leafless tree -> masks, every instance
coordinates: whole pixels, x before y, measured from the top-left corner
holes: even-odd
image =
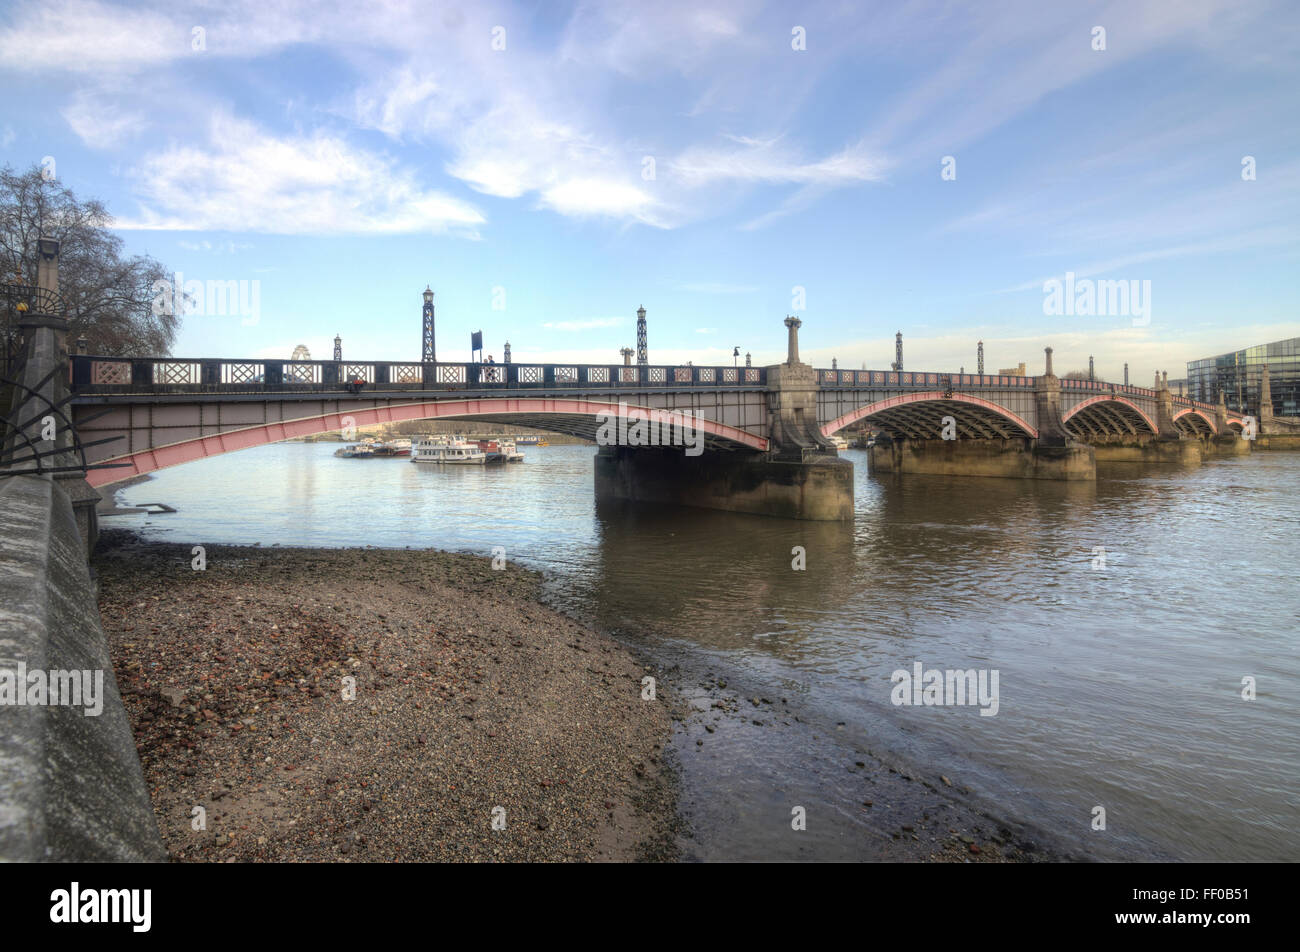
[[[7,165],[0,169],[0,282],[30,285],[37,284],[37,242],[42,236],[60,241],[59,284],[70,324],[70,341],[84,335],[91,353],[115,356],[163,355],[169,352],[179,325],[176,313],[154,314],[154,282],[172,279],[166,267],[150,256],[123,256],[123,240],[110,229],[112,218],[100,200],[80,200],[68,187],[44,176],[39,165],[18,173]],[[6,354],[16,332],[13,314],[4,314]]]

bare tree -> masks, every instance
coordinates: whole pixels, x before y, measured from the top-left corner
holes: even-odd
[[[90,353],[117,356],[163,355],[169,352],[180,322],[175,312],[154,314],[155,281],[170,281],[171,276],[162,264],[150,256],[123,256],[123,240],[109,229],[113,219],[100,200],[79,200],[70,189],[44,176],[37,165],[20,174],[7,165],[0,169],[0,279],[5,283],[36,285],[38,238],[45,237],[60,241],[59,283],[70,324],[70,341],[85,335]],[[6,354],[12,343],[12,315],[6,314]]]

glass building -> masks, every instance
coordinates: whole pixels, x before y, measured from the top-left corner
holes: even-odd
[[[1274,416],[1300,417],[1300,338],[1291,338],[1187,363],[1188,395],[1199,401],[1217,403],[1218,393],[1222,389],[1228,410],[1258,415],[1262,366],[1268,366]]]

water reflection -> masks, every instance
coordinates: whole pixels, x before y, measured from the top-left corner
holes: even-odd
[[[544,570],[547,595],[557,606],[639,645],[688,693],[712,674],[746,690],[799,702],[798,728],[749,734],[723,757],[685,759],[687,796],[708,818],[707,856],[748,857],[803,854],[853,859],[870,828],[849,837],[817,834],[795,848],[774,833],[773,815],[793,790],[835,812],[853,800],[844,778],[821,770],[868,746],[950,769],[1005,809],[1077,836],[1102,854],[1221,859],[1288,859],[1300,852],[1300,825],[1294,795],[1300,773],[1295,636],[1300,616],[1289,575],[1300,536],[1300,455],[1275,453],[1188,467],[1101,466],[1096,484],[867,475],[864,454],[854,452],[857,515],[853,525],[794,522],[710,511],[594,502],[591,447],[529,448],[527,463],[494,470],[333,459],[331,445],[280,444],[178,467],[124,493],[126,500],[163,501],[181,510],[174,515],[127,518],[153,535],[189,542],[438,547],[485,554],[504,544],[509,558]],[[920,660],[928,667],[999,669],[1002,694],[998,716],[982,719],[973,708],[896,708],[889,703],[890,673]],[[1090,809],[1102,803],[1115,820],[1103,841],[1089,831]],[[1244,674],[1258,678],[1258,701],[1239,698]],[[806,570],[791,569],[795,545],[806,551]]]

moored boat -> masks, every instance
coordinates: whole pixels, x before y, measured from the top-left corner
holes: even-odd
[[[484,465],[487,461],[487,455],[478,445],[456,438],[432,437],[419,440],[412,445],[410,459],[414,463],[426,463],[460,465]]]
[[[376,456],[393,457],[409,456],[411,452],[412,441],[408,439],[398,439],[374,444],[374,451]]]
[[[477,440],[478,447],[484,451],[487,456],[487,463],[510,463],[523,462],[524,454],[517,450],[514,441],[506,439]]]
[[[334,456],[342,458],[372,458],[376,455],[372,444],[368,443],[358,443],[344,446],[336,450]]]

